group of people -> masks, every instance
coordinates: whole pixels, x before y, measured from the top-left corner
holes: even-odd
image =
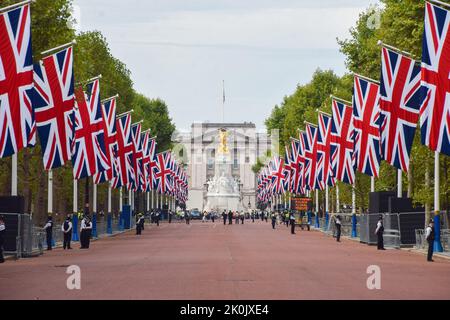
[[[283,224],[287,227],[291,226],[291,234],[296,234],[295,232],[296,222],[296,218],[294,212],[284,211],[283,213],[280,211],[277,212],[273,211],[270,214],[271,219],[272,229],[276,229],[277,222],[277,220],[279,224]],[[267,222],[267,217],[266,220]]]
[[[80,227],[80,249],[89,249],[90,245],[90,241],[92,234],[92,223],[89,215],[83,215],[79,214],[80,218],[82,216]],[[72,215],[68,214],[65,220],[61,226],[61,231],[63,234],[63,250],[70,250],[72,249],[71,245],[73,230]],[[53,247],[53,230],[54,224],[52,216],[49,216],[46,223],[43,228],[46,233],[47,250],[51,251]]]

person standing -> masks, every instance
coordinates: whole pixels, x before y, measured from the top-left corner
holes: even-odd
[[[89,216],[85,215],[83,219],[82,219],[80,227],[80,242],[81,246],[80,249],[89,249],[92,226]]]
[[[72,224],[70,215],[68,215],[65,221],[62,226],[63,237],[63,249],[66,250],[71,250],[71,242],[73,226]]]
[[[375,231],[375,233],[377,236],[377,246],[378,250],[385,250],[384,245],[383,232],[384,234],[383,217],[381,214],[377,223],[377,227]]]
[[[337,242],[340,242],[341,232],[342,223],[341,222],[341,218],[338,214],[338,216],[336,216],[335,222],[336,232],[336,236]]]
[[[291,213],[289,219],[291,227],[291,234],[296,234],[295,231],[295,227],[296,221],[295,214],[293,213]]]
[[[433,220],[430,220],[430,222],[427,228],[426,229],[426,239],[428,243],[428,250],[427,261],[430,262],[434,262],[433,258],[432,260],[433,255],[435,235],[434,222]]]
[[[190,223],[190,215],[189,211],[186,211],[185,216],[185,220],[187,225],[191,224]]]
[[[222,213],[223,223],[225,225],[226,225],[227,215],[225,209]]]
[[[245,213],[242,211],[240,214],[241,223],[244,224],[245,218]]]
[[[277,219],[277,217],[274,211],[273,213],[272,211],[271,216],[272,223],[272,227],[274,230],[276,225]]]
[[[49,216],[47,222],[44,227],[44,229],[46,232],[46,238],[47,246],[47,250],[50,251],[52,250],[52,240],[53,224],[53,220],[51,216]]]
[[[0,263],[4,263],[5,262],[3,254],[3,251],[4,239],[6,231],[6,227],[3,216],[0,216]]]
[[[171,224],[172,218],[173,213],[172,212],[170,209],[168,212],[168,223]]]
[[[286,225],[286,227],[289,227],[290,223],[290,215],[288,211],[285,211],[284,216],[284,221]]]
[[[269,214],[268,212],[265,212],[264,216],[266,224],[268,222],[268,218]]]
[[[228,215],[228,219],[229,223],[227,224],[232,225],[233,219],[233,214],[231,210],[229,210]]]
[[[255,213],[253,210],[251,214],[252,223],[256,222],[255,221]]]
[[[143,227],[142,229],[144,223],[144,219],[143,214],[139,214],[138,217],[138,219],[136,225],[136,235],[141,235],[142,231]]]
[[[215,223],[215,215],[216,213],[215,212],[211,212],[211,219],[212,223]]]
[[[160,210],[157,210],[155,216],[155,221],[158,227],[159,227],[160,216],[161,212]]]

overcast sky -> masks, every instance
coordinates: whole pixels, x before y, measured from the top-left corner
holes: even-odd
[[[125,63],[131,71],[135,87],[140,92],[150,97],[160,97],[167,102],[171,116],[179,130],[188,129],[193,122],[207,120],[214,122],[221,120],[222,95],[222,80],[225,80],[226,94],[225,122],[253,122],[261,129],[272,108],[281,102],[284,96],[293,93],[298,83],[302,84],[309,81],[313,72],[319,67],[323,69],[333,68],[339,75],[345,72],[344,56],[339,52],[335,37],[348,38],[350,27],[354,25],[360,12],[377,0],[140,0],[74,0],[76,16],[80,16],[80,30],[100,30],[106,37],[113,54]]]

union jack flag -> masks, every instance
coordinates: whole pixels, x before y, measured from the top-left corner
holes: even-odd
[[[354,138],[353,115],[353,108],[339,101],[333,100],[332,107],[332,131],[331,152],[331,156],[333,175],[339,181],[349,184],[353,184],[355,180],[355,172],[353,164]]]
[[[271,166],[271,190],[273,194],[280,194],[285,191],[284,188],[284,184],[286,176],[286,174],[284,166],[285,162],[283,158],[281,158],[278,156],[274,156],[274,157],[270,164]]]
[[[423,99],[421,87],[421,68],[411,59],[389,49],[383,47],[382,52],[382,69],[380,89],[380,105],[381,139],[382,143],[381,152],[382,159],[386,160],[393,166],[407,172],[409,167],[409,159],[419,117],[419,112]]]
[[[88,85],[89,98],[88,100],[81,87],[75,90],[76,103],[75,114],[75,136],[72,142],[72,156],[74,179],[80,179],[92,176],[97,173],[110,169],[109,159],[106,157],[106,153],[104,141],[104,135],[106,123],[104,122],[101,109],[99,80],[97,79]]]
[[[148,131],[142,134],[142,150],[143,154],[142,161],[142,172],[141,181],[142,179],[141,185],[144,192],[152,190],[153,184],[153,176],[151,167],[153,167],[152,162],[154,163],[154,158],[156,150],[156,142],[154,138],[150,138],[150,133]]]
[[[426,97],[425,101],[420,110],[420,116],[422,143],[433,150],[450,156],[450,104],[448,97],[450,90],[450,83],[449,79],[450,69],[450,34],[449,30],[450,22],[450,16],[449,11],[427,2],[425,8],[425,27],[423,40],[422,61],[422,73],[421,71],[422,84],[425,88],[422,94]],[[424,91],[428,88],[428,92]]]
[[[74,107],[75,102],[74,97],[73,54],[73,48],[70,47],[66,49],[43,59],[39,64],[35,64],[34,69],[34,87],[32,97],[33,107],[35,115],[37,129],[42,147],[44,166],[46,170],[54,169],[65,165],[71,158],[71,146],[73,137]]]
[[[138,191],[141,186],[141,177],[143,173],[142,166],[142,157],[143,157],[141,136],[142,128],[140,123],[133,125],[131,130],[134,148],[133,153],[133,164],[135,176],[131,183],[130,188],[134,191]]]
[[[283,188],[283,192],[289,191],[291,190],[292,170],[292,155],[288,148],[288,146],[285,146],[284,168],[283,173],[284,173]]]
[[[170,152],[166,151],[167,152],[160,153],[156,155],[156,172],[155,176],[156,184],[156,190],[161,194],[168,194],[171,190],[171,172],[172,174],[171,165],[171,156]]]
[[[335,185],[335,180],[332,173],[331,160],[331,140],[332,138],[331,133],[332,125],[332,121],[331,117],[322,113],[319,113],[318,125],[317,142],[317,160],[316,183],[322,191],[324,190],[326,185],[333,186]]]
[[[110,165],[111,164],[109,169],[94,175],[94,182],[98,184],[113,180],[116,174],[117,168],[116,170],[117,143],[116,120],[116,98],[112,98],[112,99],[105,102],[102,106],[102,112],[103,120],[106,125],[106,129],[104,133],[104,142],[106,150],[106,156],[109,160]]]
[[[355,75],[353,106],[353,115],[354,113],[353,123],[355,132],[354,137],[355,144],[354,151],[354,166],[361,172],[370,176],[378,177],[381,158],[380,149],[380,118],[379,95],[379,85]]]
[[[35,140],[36,128],[32,110],[32,104],[29,96],[30,92],[33,87],[33,66],[32,57],[31,34],[30,4],[27,4],[18,8],[0,14],[0,37],[1,41],[0,50],[0,158],[7,157],[17,153],[24,148],[35,144]]]
[[[305,146],[304,141],[304,137],[302,133],[300,133],[299,140],[295,139],[291,139],[293,159],[292,166],[293,171],[292,172],[292,193],[297,194],[305,194],[306,191],[305,186],[304,173],[305,161],[304,152]]]
[[[306,126],[306,131],[302,133],[305,144],[304,155],[305,159],[304,178],[307,191],[308,190],[319,189],[317,182],[316,176],[317,162],[317,140],[318,136],[317,132],[318,130],[317,126],[308,123]]]
[[[133,140],[131,132],[131,118],[130,114],[128,114],[116,120],[117,138],[117,155],[116,176],[113,183],[114,188],[119,188],[131,185],[132,181],[133,181],[135,176],[133,164],[133,153],[134,151]]]

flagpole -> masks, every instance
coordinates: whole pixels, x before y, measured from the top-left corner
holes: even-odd
[[[11,159],[12,161],[12,168],[11,187],[11,194],[14,198],[14,196],[18,196],[18,156],[17,154],[13,154]]]
[[[435,153],[435,170],[434,193],[434,209],[435,213],[434,222],[435,235],[434,246],[434,252],[443,252],[443,248],[440,239],[440,182],[440,170],[439,153],[437,150]]]
[[[325,230],[328,226],[329,216],[329,187],[330,186],[326,185],[325,194],[326,192],[325,199]]]
[[[317,189],[315,190],[314,191],[315,195],[316,209],[316,228],[318,228],[320,227],[319,218],[319,193]]]
[[[337,182],[336,183],[336,191],[335,189],[336,193],[336,213],[340,213],[340,201],[339,186]]]
[[[398,169],[397,174],[397,184],[398,182],[397,194],[398,198],[402,198],[403,196],[403,192],[402,187],[403,189],[402,182],[402,170],[400,169]]]
[[[148,190],[146,193],[147,200],[146,207],[146,211],[149,212],[150,210],[150,193]]]
[[[371,176],[371,191],[372,193],[375,192],[375,177],[373,176]]]
[[[438,4],[439,5],[444,6],[448,8],[450,7],[450,4],[448,3],[443,2],[438,0],[426,0],[432,3]]]
[[[93,203],[92,222],[93,226],[92,231],[92,235],[93,237],[97,237],[97,185],[94,180],[93,183]]]
[[[19,7],[30,3],[34,3],[36,1],[34,0],[28,0],[24,1],[14,4],[11,5],[3,8],[0,8],[0,13],[3,13],[14,9]]]
[[[108,234],[112,234],[113,233],[112,230],[112,181],[108,181],[108,199],[107,218],[107,232]]]
[[[48,212],[50,216],[53,212],[53,174],[52,170],[49,170],[48,173],[48,202],[47,204],[48,208]]]
[[[355,184],[353,184],[352,187],[352,215],[355,215],[356,213],[356,197]]]
[[[76,44],[76,40],[74,38],[74,40],[70,42],[59,46],[42,52],[41,53],[42,56],[46,56],[50,54],[49,53],[57,51],[61,51],[72,46]]]

